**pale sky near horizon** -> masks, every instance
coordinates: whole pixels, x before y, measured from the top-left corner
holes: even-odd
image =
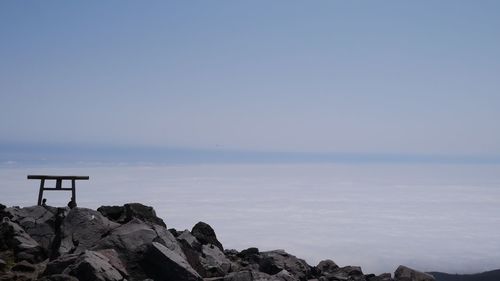
[[[419,154],[500,155],[500,6],[497,1],[152,1],[0,1],[0,142],[61,143],[233,149],[248,150],[306,152],[409,153]]]

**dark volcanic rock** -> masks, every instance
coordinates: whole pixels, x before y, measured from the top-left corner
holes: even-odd
[[[207,224],[203,222],[198,222],[193,228],[191,232],[192,235],[197,238],[200,243],[203,244],[212,244],[216,246],[222,251],[224,251],[222,244],[218,241],[215,232],[210,225]]]
[[[102,255],[106,258],[107,258],[107,262],[117,270],[119,271],[122,276],[127,277],[128,277],[128,273],[125,266],[121,260],[120,259],[117,252],[113,249],[106,249],[102,250],[99,250],[96,252]]]
[[[259,255],[259,249],[255,247],[250,247],[238,253],[237,256],[241,258],[246,261],[253,262],[258,262],[260,258]]]
[[[231,269],[232,265],[231,261],[227,258],[221,250],[215,246],[211,244],[206,244],[208,245],[203,245],[201,253],[200,262],[206,274],[202,277],[217,277],[226,275]]]
[[[384,273],[377,276],[375,274],[371,274],[365,275],[365,277],[366,281],[393,281],[393,280],[390,273]]]
[[[77,253],[81,253],[88,249],[89,249],[96,245],[102,238],[104,236],[120,225],[109,220],[98,212],[87,208],[72,208],[62,222],[61,229],[61,241],[59,249],[59,254]]]
[[[356,266],[346,266],[325,274],[323,275],[325,276],[327,280],[337,280],[356,281],[366,281],[366,279],[360,267]]]
[[[27,260],[31,262],[39,262],[45,259],[46,255],[44,249],[33,239],[24,231],[24,229],[17,224],[8,220],[0,223],[0,251],[13,250],[17,260]]]
[[[128,273],[132,279],[146,278],[140,267],[139,263],[143,258],[149,244],[153,242],[158,242],[185,259],[184,253],[172,234],[162,227],[157,225],[149,225],[138,219],[132,219],[131,221],[115,229],[97,243],[93,250],[114,249],[118,254],[119,259],[124,262]]]
[[[49,262],[46,266],[45,270],[42,275],[46,276],[60,274],[66,273],[69,271],[65,270],[71,265],[75,263],[79,255],[75,254],[67,254],[69,255],[64,255],[59,257],[56,259]]]
[[[146,269],[147,273],[157,281],[183,280],[184,281],[201,281],[202,279],[199,274],[195,271],[183,257],[159,243],[153,242],[148,248],[146,254],[144,255],[143,266]]]
[[[286,251],[280,250],[261,252],[261,259],[259,265],[259,270],[268,274],[272,275],[276,274],[282,270],[285,270],[295,277],[300,280],[307,280],[311,272],[311,268],[305,261],[285,252]]]
[[[401,265],[397,268],[397,269],[394,274],[394,279],[397,281],[435,281],[435,279],[432,275],[412,269],[408,267]]]
[[[5,268],[7,264],[4,260],[0,259],[0,271],[3,271]]]
[[[69,275],[75,276],[81,281],[117,281],[124,280],[124,278],[117,269],[116,269],[110,264],[108,259],[103,255],[99,253],[92,251],[86,251],[77,258],[76,263],[69,267]]]
[[[145,222],[148,222],[162,226],[166,228],[166,225],[162,219],[156,216],[156,212],[152,207],[148,206],[138,203],[130,203],[123,206],[102,206],[99,208],[97,210],[109,219],[118,223],[123,224],[128,222],[135,218],[139,219]]]
[[[50,209],[39,206],[30,206],[32,207],[18,208],[20,207],[10,208],[6,208],[5,210],[10,216],[12,221],[13,221],[20,225],[33,239],[39,243],[39,245],[45,249],[49,250],[55,236],[55,213]]]
[[[55,208],[48,206],[19,207],[7,208],[0,203],[0,281],[10,280],[75,281],[97,280],[107,281],[141,280],[174,281],[220,281],[436,281],[431,275],[402,266],[396,270],[394,279],[388,274],[377,275],[371,274],[364,275],[360,267],[352,266],[340,267],[331,260],[324,260],[314,267],[309,266],[305,261],[280,250],[261,252],[256,248],[249,248],[240,252],[233,250],[224,250],[213,229],[207,223],[198,222],[191,231],[167,230],[165,223],[157,217],[153,208],[137,203],[120,206],[102,206],[98,212],[84,208]]]
[[[64,255],[48,263],[42,275],[48,277],[61,274],[75,276],[79,281],[88,280],[123,280],[125,276],[120,272],[120,268],[115,268],[116,261],[113,261],[104,254],[100,252],[86,250],[80,254],[74,254]]]
[[[43,277],[38,279],[38,281],[79,281],[77,278],[66,274],[53,274],[55,275],[45,276]]]
[[[336,271],[339,267],[336,263],[331,260],[327,259],[328,260],[324,260],[320,261],[316,267],[316,271],[317,270],[319,274],[323,274],[332,273]]]
[[[11,269],[11,271],[16,272],[25,272],[32,273],[36,271],[36,267],[32,264],[24,260],[20,262],[15,264]]]
[[[6,206],[2,204],[0,204],[0,222],[3,221],[3,218],[6,217],[10,219],[11,217],[10,213],[6,212]]]
[[[205,280],[222,281],[296,281],[298,280],[285,270],[281,271],[274,275],[270,275],[265,273],[254,270],[249,269],[231,273],[226,276],[222,278],[210,279]]]
[[[188,262],[191,266],[194,269],[204,278],[225,276],[232,268],[232,263],[220,249],[212,244],[207,244],[203,245],[188,231],[186,230],[182,232],[178,232],[177,240],[181,246]]]

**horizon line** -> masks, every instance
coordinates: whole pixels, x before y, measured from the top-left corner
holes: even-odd
[[[172,147],[120,145],[115,146],[95,144],[66,144],[23,142],[0,142],[0,165],[25,164],[40,164],[101,163],[124,163],[129,164],[140,163],[163,164],[207,164],[211,163],[218,164],[256,163],[268,164],[305,163],[374,164],[478,164],[495,165],[500,164],[500,155],[416,153],[384,152],[375,153],[371,152],[316,152],[282,151],[269,151],[242,149]]]

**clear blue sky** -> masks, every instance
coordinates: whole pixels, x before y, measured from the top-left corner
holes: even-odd
[[[304,152],[476,155],[500,155],[500,1],[48,1],[0,1],[0,143],[27,143],[140,146]]]

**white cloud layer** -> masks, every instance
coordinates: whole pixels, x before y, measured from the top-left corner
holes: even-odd
[[[392,272],[398,264],[404,264],[428,271],[475,272],[499,268],[500,252],[500,215],[500,166],[402,165],[397,166],[379,165],[187,165],[156,167],[110,167],[62,168],[58,169],[8,168],[0,170],[0,202],[9,205],[33,205],[37,195],[37,183],[25,179],[27,173],[83,174],[91,177],[90,182],[77,183],[78,205],[95,208],[101,205],[140,202],[154,206],[159,216],[165,219],[168,226],[180,229],[190,229],[199,219],[212,225],[226,248],[244,249],[253,245],[263,249],[283,248],[315,265],[320,259],[330,258],[342,265],[361,265],[365,272]],[[48,202],[55,205],[66,205],[68,193],[47,193]]]

